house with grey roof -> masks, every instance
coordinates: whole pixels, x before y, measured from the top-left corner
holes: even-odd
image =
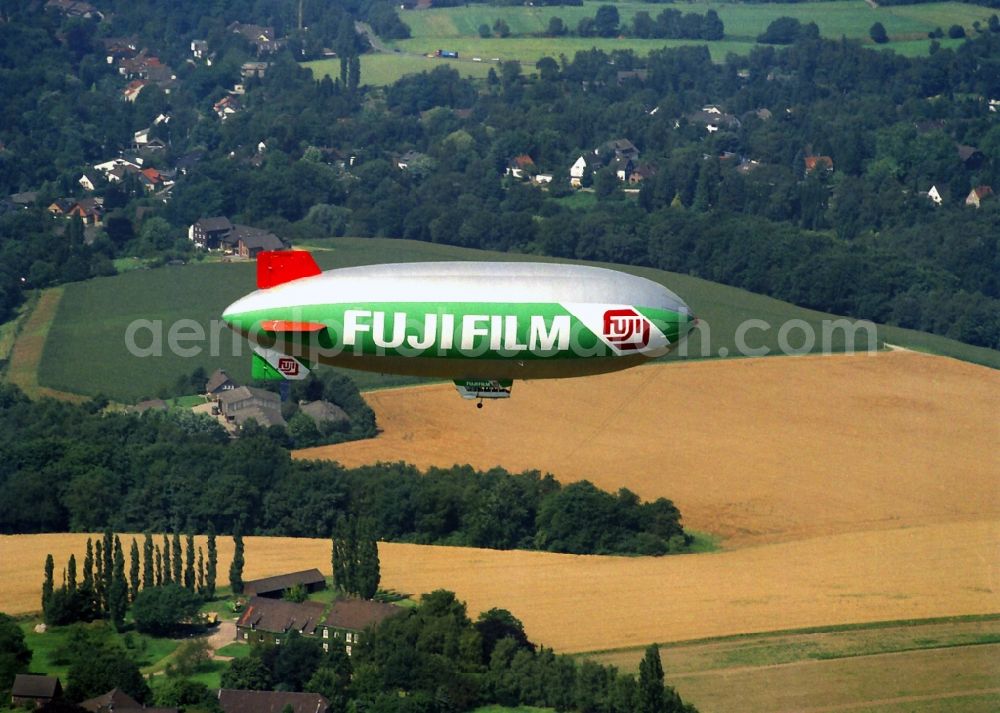
[[[281,713],[290,707],[293,713],[327,713],[329,703],[325,697],[317,693],[299,692],[220,689],[218,693],[218,702],[224,713]]]
[[[243,386],[220,392],[216,398],[221,413],[229,421],[241,427],[251,419],[255,420],[260,426],[267,427],[274,425],[286,426],[286,423],[281,413],[280,397],[275,393],[259,388]]]
[[[293,631],[304,636],[313,636],[321,623],[326,605],[321,602],[307,601],[299,603],[278,599],[255,596],[250,599],[236,625],[237,639],[249,643],[271,642],[279,646]]]

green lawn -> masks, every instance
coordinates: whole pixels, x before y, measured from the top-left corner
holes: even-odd
[[[34,632],[34,627],[39,623],[38,619],[22,622],[21,627],[25,635],[25,643],[33,653],[31,664],[31,672],[60,676],[65,683],[68,663],[59,656],[59,651],[67,646],[73,627],[51,627],[43,633]],[[112,638],[122,644],[144,673],[158,670],[163,660],[174,652],[179,642],[171,639],[159,638],[133,632],[127,632],[123,634],[112,633]],[[98,622],[87,626],[104,626]]]
[[[509,707],[497,705],[490,705],[475,709],[472,713],[553,713],[556,709],[548,708],[544,708],[529,706],[525,706]]]
[[[234,642],[218,649],[216,653],[219,655],[235,658],[244,658],[249,656],[251,650],[250,646],[244,643],[236,643]]]
[[[255,266],[249,263],[199,264],[136,272],[67,285],[46,341],[37,377],[41,385],[87,395],[102,393],[125,403],[149,397],[199,366],[210,372],[221,366],[240,382],[249,380],[250,350],[242,339],[237,338],[217,318],[229,303],[255,288]],[[613,266],[668,285],[690,305],[703,323],[671,358],[709,358],[737,354],[736,329],[747,319],[764,320],[770,327],[747,332],[747,346],[777,352],[779,326],[792,319],[802,319],[818,335],[813,352],[821,349],[823,322],[833,316],[694,277],[645,268]],[[541,260],[538,256],[498,253],[403,240],[340,238],[317,242],[316,259],[324,269],[376,263],[440,260]],[[971,346],[939,336],[890,327],[878,327],[877,340],[1000,368],[1000,352]],[[360,388],[377,388],[416,383],[417,379],[351,371]],[[182,323],[189,332],[200,329],[204,339],[180,343],[181,348],[197,350],[198,354],[183,356],[168,349],[171,326]],[[136,324],[143,325],[133,338],[135,345],[153,351],[153,334],[161,335],[161,355],[135,355],[126,348],[126,331]],[[831,352],[841,352],[846,348],[844,331],[834,330],[829,341]],[[852,340],[854,348],[865,348],[866,334],[859,331]]]

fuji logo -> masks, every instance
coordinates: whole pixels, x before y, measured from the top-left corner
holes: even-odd
[[[648,346],[650,335],[650,321],[634,309],[612,309],[605,312],[603,323],[605,339],[613,346],[622,351],[638,350]]]
[[[299,372],[299,364],[295,359],[288,357],[283,357],[278,360],[277,369],[286,376],[292,377],[293,376],[297,376]]]

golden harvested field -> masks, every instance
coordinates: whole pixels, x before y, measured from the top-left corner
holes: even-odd
[[[417,594],[442,587],[454,591],[469,604],[472,615],[494,606],[507,608],[524,621],[530,638],[568,653],[758,631],[999,611],[1000,521],[990,520],[836,535],[709,554],[655,558],[591,557],[534,552],[381,544],[383,586]],[[15,613],[37,610],[45,555],[52,552],[59,573],[72,552],[82,559],[86,534],[0,536],[0,610]],[[329,573],[330,546],[327,540],[246,537],[246,579],[315,566]],[[220,538],[220,581],[225,583],[231,551],[231,538]]]
[[[645,498],[669,497],[678,505],[689,528],[721,535],[727,548],[854,532],[1000,517],[1000,371],[914,352],[898,351],[873,355],[788,357],[672,363],[582,379],[515,383],[512,399],[475,408],[447,384],[366,393],[384,433],[373,440],[302,450],[296,457],[336,459],[347,465],[403,460],[423,466],[468,463],[484,468],[500,465],[512,470],[540,469],[566,482],[586,478],[609,491],[626,486]]]

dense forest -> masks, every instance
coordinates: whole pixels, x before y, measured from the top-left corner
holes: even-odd
[[[296,63],[312,30],[299,32],[290,3],[217,3],[209,13],[192,13],[186,4],[95,3],[115,12],[108,22],[65,17],[15,2],[0,27],[0,87],[7,99],[0,111],[0,192],[37,191],[35,206],[0,216],[0,310],[7,316],[26,290],[109,272],[115,256],[190,257],[183,230],[200,216],[225,215],[275,231],[290,240],[332,235],[389,236],[521,252],[612,261],[678,270],[772,295],[805,306],[938,333],[978,345],[1000,347],[999,200],[983,188],[1000,189],[1000,127],[992,100],[1000,97],[1000,26],[994,21],[955,50],[932,45],[929,56],[910,58],[804,32],[789,46],[767,46],[713,64],[706,46],[658,50],[647,56],[594,50],[539,61],[534,69],[502,62],[483,84],[462,78],[446,65],[380,89],[361,86],[346,58],[340,78],[318,80]],[[194,155],[164,205],[127,181],[98,187],[107,208],[103,229],[83,240],[81,226],[44,215],[44,207],[59,196],[81,195],[80,172],[128,148],[134,131],[147,127],[166,144],[155,165],[167,167]],[[129,32],[177,69],[169,95],[154,84],[129,103],[118,99],[125,81],[103,58],[104,39]],[[232,19],[272,23],[290,35],[261,78],[248,78],[241,110],[222,121],[212,112],[255,51],[239,34],[223,31]],[[398,11],[377,3],[312,4],[305,12],[330,11],[316,37],[353,57],[366,46],[348,20],[390,14],[386,27],[400,22]],[[637,194],[626,194],[607,143],[625,138],[636,147]],[[570,201],[569,167],[581,156],[589,157],[583,184],[596,201]],[[510,160],[530,156],[527,173],[553,176],[545,187],[504,175]],[[188,42],[207,36],[214,63],[189,61]],[[982,207],[964,205],[973,189],[982,189]]]
[[[108,527],[120,531],[227,532],[329,538],[345,514],[366,517],[373,536],[385,540],[509,549],[534,549],[581,554],[660,554],[685,551],[693,540],[682,528],[678,508],[664,498],[644,503],[626,488],[613,495],[583,481],[565,486],[536,472],[513,475],[499,468],[480,473],[468,466],[422,471],[399,462],[348,469],[334,463],[291,460],[284,428],[248,429],[234,442],[212,419],[183,412],[148,412],[141,416],[103,412],[95,402],[79,406],[47,400],[29,401],[13,386],[0,387],[0,511],[0,532],[97,531]]]

